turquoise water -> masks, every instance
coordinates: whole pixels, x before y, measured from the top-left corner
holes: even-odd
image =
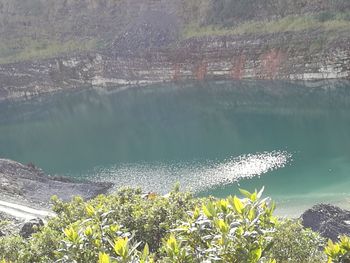
[[[117,186],[124,185],[138,185],[149,191],[167,192],[176,181],[200,195],[210,194],[221,197],[237,192],[238,185],[249,190],[265,186],[267,193],[278,201],[280,212],[284,214],[296,214],[312,204],[320,202],[333,202],[348,208],[350,201],[350,83],[313,84],[259,81],[219,82],[167,84],[107,91],[101,90],[88,90],[57,95],[21,103],[0,103],[0,158],[9,158],[26,163],[31,162],[42,168],[48,173],[115,182]]]

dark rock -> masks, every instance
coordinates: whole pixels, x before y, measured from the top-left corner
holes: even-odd
[[[332,239],[334,241],[338,240],[340,235],[350,235],[350,211],[344,210],[338,207],[332,205],[324,204],[319,204],[304,212],[301,217],[303,226],[307,228],[310,228],[314,231],[319,233],[323,237]]]
[[[0,237],[5,236],[5,235],[0,229]]]
[[[19,233],[22,237],[27,238],[28,238],[33,234],[38,231],[39,228],[43,226],[44,226],[44,224],[43,220],[39,218],[34,218],[36,219],[32,219],[29,221],[24,223]]]
[[[86,199],[90,199],[100,194],[106,193],[113,185],[110,183],[83,181],[76,181],[69,178],[61,177],[51,177],[46,175],[41,169],[34,166],[23,165],[23,164],[10,160],[4,159],[0,159],[0,192],[5,195],[15,197],[20,196],[29,201],[43,203],[49,203],[51,196],[56,195],[61,199],[67,201],[73,197],[78,195]]]

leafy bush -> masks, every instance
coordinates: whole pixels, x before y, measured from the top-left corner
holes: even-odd
[[[28,262],[28,258],[29,254],[28,246],[25,240],[19,236],[10,236],[6,237],[1,237],[0,240],[0,260],[2,259],[6,259],[7,261],[14,262]]]
[[[127,259],[140,258],[146,246],[151,252],[157,252],[162,243],[162,239],[166,236],[171,228],[177,221],[186,217],[187,213],[200,203],[202,199],[196,199],[189,193],[182,193],[175,189],[167,197],[159,196],[153,193],[145,194],[139,189],[123,189],[112,195],[101,195],[90,201],[86,202],[80,197],[76,197],[70,202],[65,203],[54,197],[52,199],[57,217],[51,219],[46,226],[33,236],[30,240],[26,241],[19,237],[12,241],[10,237],[0,238],[0,255],[6,259],[13,261],[15,257],[17,262],[52,262],[56,261],[63,262],[96,262],[99,257],[106,258],[103,253],[110,256],[110,260],[118,259],[118,254],[114,253],[115,243],[121,244],[122,239],[128,238],[126,245],[132,254],[128,255]],[[20,257],[20,252],[26,256]],[[1,242],[8,245],[1,246]],[[20,246],[14,244],[15,240]]]
[[[263,191],[251,193],[242,190],[240,191],[247,197],[241,200],[235,196],[222,200],[209,201],[200,208],[197,207],[191,214],[187,221],[183,222],[177,229],[173,230],[174,234],[168,239],[163,247],[168,262],[210,262],[214,261],[221,262],[257,262],[265,256],[267,251],[271,248],[272,242],[272,236],[277,219],[273,215],[274,205],[266,199],[259,199]]]
[[[175,190],[165,197],[152,193],[144,194],[138,189],[123,189],[112,195],[103,195],[86,202],[79,197],[74,198],[71,202],[65,203],[55,198],[53,210],[57,213],[57,217],[50,219],[47,225],[43,227],[28,240],[15,236],[0,237],[0,262],[56,262],[66,263],[71,262],[96,262],[100,263],[119,262],[140,262],[144,263],[161,262],[184,262],[188,263],[211,262],[257,262],[262,263],[271,262],[323,262],[324,258],[319,250],[323,241],[317,234],[303,228],[297,221],[281,220],[273,215],[274,205],[269,198],[261,198],[262,191],[251,193],[241,189],[244,198],[232,196],[225,199],[203,198],[195,198],[190,194]],[[347,238],[343,238],[341,244],[329,243],[326,252],[331,262],[347,262],[350,245]]]
[[[340,237],[340,241],[337,243],[333,243],[330,239],[325,249],[325,252],[328,257],[328,262],[341,263],[346,263],[350,262],[350,238],[345,236],[341,236],[343,237]]]
[[[100,262],[98,261],[106,262],[114,261],[119,262],[152,262],[153,258],[149,254],[149,249],[147,243],[144,247],[143,252],[137,250],[141,242],[133,242],[133,236],[130,237],[130,233],[125,230],[120,226],[111,221],[109,217],[109,213],[100,214],[94,212],[91,219],[86,221],[79,225],[75,224],[64,230],[65,236],[61,242],[61,248],[58,252],[59,262]]]
[[[326,262],[326,257],[320,248],[324,246],[325,242],[318,234],[308,229],[304,229],[298,220],[284,220],[279,222],[276,226],[276,230],[273,235],[273,245],[269,253],[269,257],[276,259],[277,262],[283,262],[298,263],[302,262],[307,263],[322,262]]]
[[[108,220],[116,222],[135,234],[135,239],[149,245],[150,251],[155,251],[160,247],[162,238],[165,236],[174,223],[181,219],[202,200],[196,199],[189,193],[181,193],[176,190],[172,191],[166,198],[152,193],[144,195],[140,189],[123,189],[115,194],[107,196],[101,195],[94,199],[86,203],[80,198],[75,198],[71,203],[64,203],[54,198],[54,206],[53,210],[57,213],[58,218],[53,220],[49,223],[50,228],[60,229],[68,225],[82,222],[85,220],[90,220],[92,216],[92,210],[99,214],[108,213]]]

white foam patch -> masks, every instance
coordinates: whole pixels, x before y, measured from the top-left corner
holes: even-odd
[[[194,192],[198,192],[212,188],[233,183],[245,178],[251,178],[256,176],[260,176],[268,172],[285,166],[291,159],[291,154],[284,151],[273,151],[253,154],[249,154],[231,158],[220,162],[209,161],[205,162],[179,163],[172,164],[162,163],[137,163],[118,165],[105,168],[97,167],[88,173],[90,178],[100,181],[106,181],[113,182],[117,188],[123,186],[140,187],[145,191],[151,191],[161,193],[165,193],[169,192],[176,182],[180,183],[181,189],[190,190]]]

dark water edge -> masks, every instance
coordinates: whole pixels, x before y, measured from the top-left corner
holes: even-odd
[[[189,186],[199,195],[213,195],[222,197],[237,192],[238,186],[250,190],[265,186],[266,193],[278,201],[281,214],[295,213],[315,203],[324,202],[337,203],[347,207],[350,201],[350,85],[348,81],[310,82],[256,81],[221,81],[215,82],[159,84],[146,87],[134,87],[127,89],[97,90],[91,89],[53,95],[19,103],[4,102],[0,104],[0,157],[27,163],[32,162],[51,174],[110,181],[117,183],[144,186],[147,190],[156,189],[167,191],[177,180],[185,186]],[[248,165],[238,166],[237,158]],[[284,165],[276,165],[282,161]]]

